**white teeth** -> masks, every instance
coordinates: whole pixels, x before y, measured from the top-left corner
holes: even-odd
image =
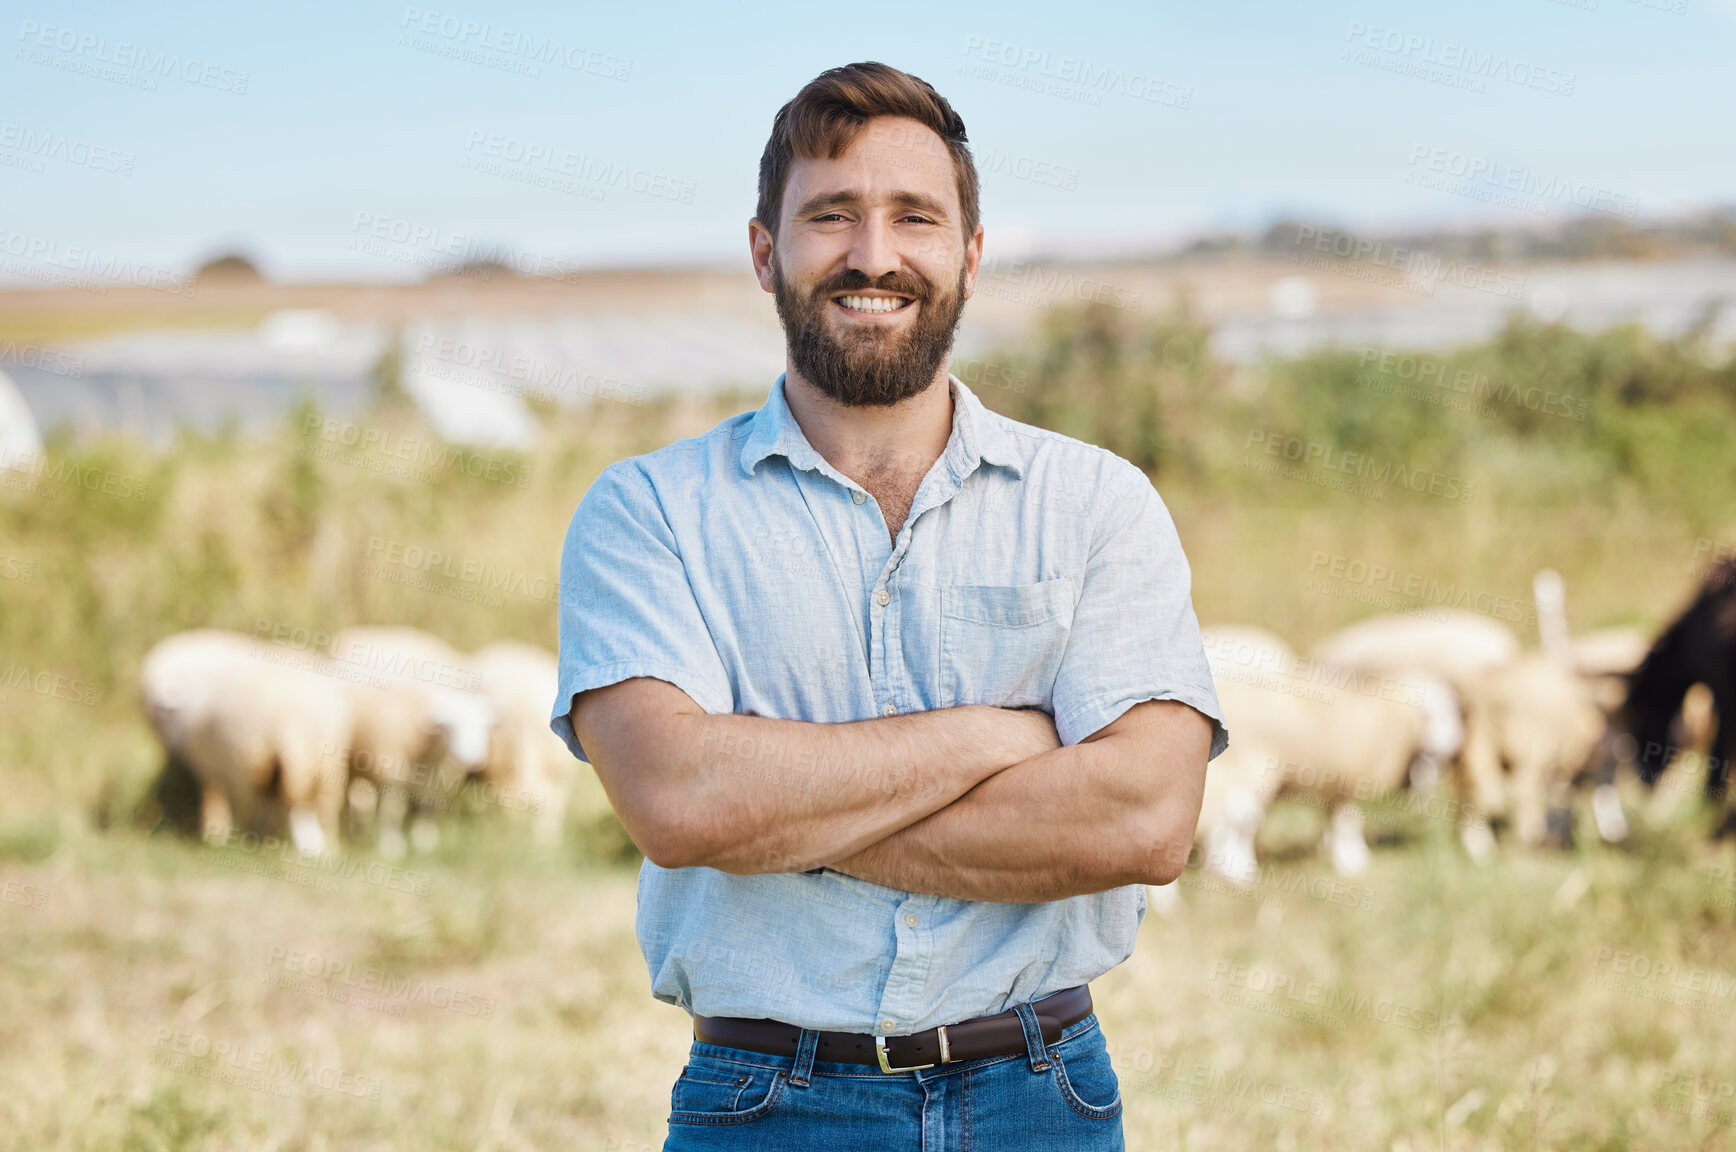
[[[852,310],[864,312],[888,312],[898,310],[910,302],[902,298],[884,297],[846,296],[838,299],[842,305]]]

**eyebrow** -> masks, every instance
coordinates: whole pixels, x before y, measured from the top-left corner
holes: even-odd
[[[803,201],[796,209],[795,216],[799,218],[809,216],[830,208],[861,204],[866,198],[865,194],[857,190],[846,189],[834,192],[816,194]],[[910,191],[899,191],[891,194],[890,199],[900,207],[913,208],[943,220],[949,216],[945,206],[935,198],[922,193]]]

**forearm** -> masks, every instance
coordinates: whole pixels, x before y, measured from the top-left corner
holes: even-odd
[[[1200,807],[1205,750],[1191,734],[1179,736],[1171,748],[1154,753],[1150,747],[1105,740],[1051,750],[990,777],[955,802],[867,848],[832,861],[829,868],[896,889],[969,899],[1023,903],[1054,900],[1134,883],[1167,883],[1187,860]]]
[[[1033,738],[1040,725],[995,708],[967,707],[839,724],[808,723],[742,715],[712,714],[680,706],[672,711],[594,717],[581,723],[603,730],[582,734],[587,748],[607,747],[598,771],[630,833],[653,860],[673,867],[702,865],[739,873],[802,871],[868,846],[946,806],[991,775],[1043,746]]]
[[[687,800],[702,825],[698,839],[711,847],[694,863],[734,872],[798,871],[819,866],[832,856],[869,845],[939,810],[1009,763],[990,727],[993,716],[986,710],[955,709],[841,724],[822,724],[735,715],[699,715],[685,740],[698,746],[697,768]]]

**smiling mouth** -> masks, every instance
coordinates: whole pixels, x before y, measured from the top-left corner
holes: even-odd
[[[911,298],[904,297],[882,296],[845,295],[833,298],[837,304],[847,311],[867,314],[888,313],[901,310],[914,302]]]

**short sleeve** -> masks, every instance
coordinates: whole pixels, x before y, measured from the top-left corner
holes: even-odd
[[[560,572],[558,689],[549,726],[579,759],[587,759],[568,717],[576,693],[637,677],[655,677],[677,686],[710,714],[733,711],[733,691],[695,599],[678,546],[650,481],[633,461],[625,461],[609,466],[590,487],[573,516],[564,545]]]
[[[1099,522],[1067,646],[1051,697],[1057,731],[1064,746],[1076,744],[1115,720],[1135,704],[1148,700],[1177,700],[1194,708],[1212,721],[1211,758],[1222,752],[1229,742],[1191,600],[1191,572],[1167,508],[1144,474],[1124,463],[1105,478],[1120,481]]]

